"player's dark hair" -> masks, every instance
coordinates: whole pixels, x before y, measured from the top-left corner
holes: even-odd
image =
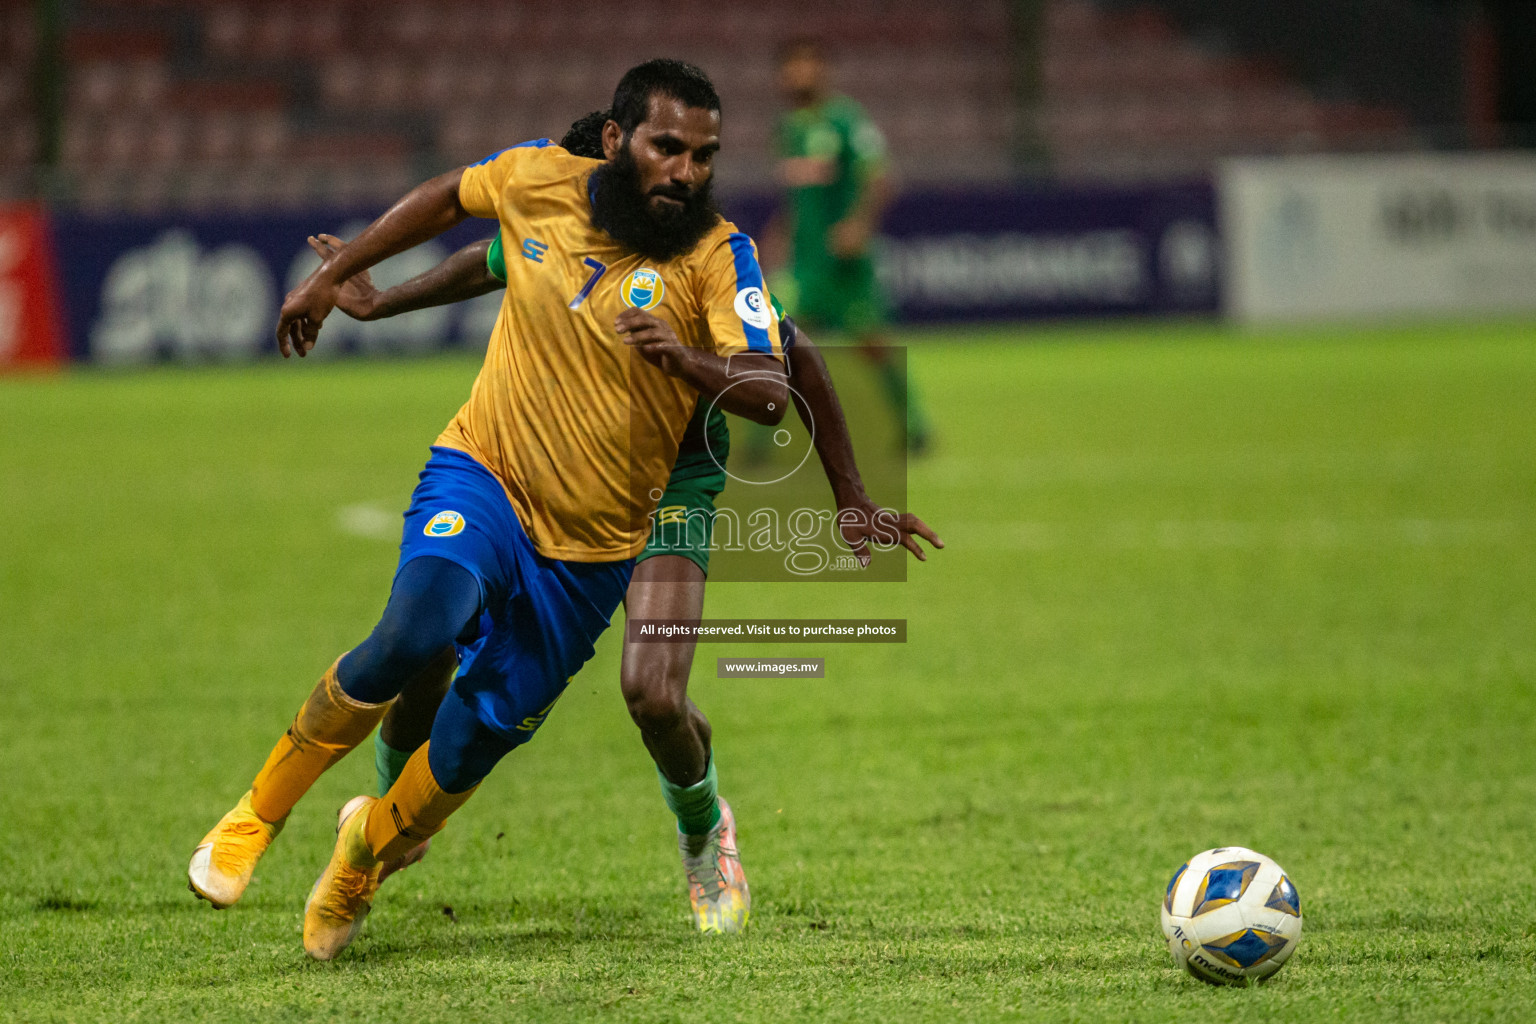
[[[573,155],[593,159],[605,159],[602,141],[602,129],[611,116],[608,110],[599,110],[586,114],[573,123],[560,141],[559,145]]]
[[[621,79],[614,93],[610,117],[618,123],[626,138],[647,118],[651,96],[658,94],[675,99],[690,107],[719,112],[721,108],[719,97],[707,74],[696,66],[679,60],[660,58],[647,61],[630,69]]]

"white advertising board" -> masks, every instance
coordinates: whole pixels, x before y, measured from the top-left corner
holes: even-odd
[[[1405,315],[1458,315],[1536,311],[1536,154],[1424,154],[1420,155],[1248,158],[1226,162],[1219,171],[1219,207],[1226,247],[1229,315],[1247,322]]]

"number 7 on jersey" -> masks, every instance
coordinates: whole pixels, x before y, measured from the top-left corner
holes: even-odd
[[[590,294],[598,282],[608,269],[606,265],[591,257],[586,257],[582,260],[584,265],[592,269],[592,273],[579,292],[568,304],[568,308],[572,310],[578,309]]]

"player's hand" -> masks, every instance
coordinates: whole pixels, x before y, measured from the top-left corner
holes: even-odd
[[[621,313],[615,320],[615,328],[625,344],[636,348],[641,356],[664,371],[668,371],[669,355],[684,347],[669,324],[655,316],[636,308],[630,308]]]
[[[936,549],[945,548],[942,539],[916,515],[882,508],[866,495],[859,495],[839,501],[836,519],[841,537],[859,560],[861,567],[867,567],[871,559],[869,541],[889,545],[897,541],[921,561],[926,561],[926,554],[915,538],[921,537]]]
[[[863,254],[867,249],[872,233],[871,225],[864,217],[847,217],[831,226],[828,231],[827,242],[829,250],[834,256],[845,259],[855,258]]]
[[[288,294],[282,304],[276,335],[281,353],[286,358],[295,352],[302,358],[312,349],[318,337],[321,323],[336,305],[340,288],[330,277],[324,264]]]
[[[357,320],[373,320],[380,292],[374,284],[369,271],[364,270],[343,282],[337,295],[336,308]],[[322,233],[308,238],[309,246],[324,260],[328,259],[340,250],[345,243],[334,236]]]

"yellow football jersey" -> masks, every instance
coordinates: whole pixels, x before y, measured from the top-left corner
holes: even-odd
[[[782,357],[775,313],[765,296],[754,244],[730,223],[721,221],[690,253],[666,262],[651,261],[621,246],[591,222],[590,178],[599,161],[576,157],[544,140],[502,151],[463,172],[459,199],[469,214],[498,220],[505,247],[507,288],[483,365],[468,400],[436,442],[468,453],[498,477],[535,549],[549,558],[608,562],[638,555],[646,542],[650,514],[664,489],[698,394],[691,386],[649,364],[619,337],[612,322],[626,306],[644,308],[668,323],[683,344],[727,355],[752,351]]]

